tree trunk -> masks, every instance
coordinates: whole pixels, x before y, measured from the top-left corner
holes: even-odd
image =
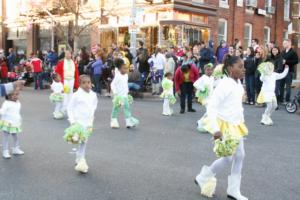
[[[77,54],[79,50],[79,36],[78,35],[74,35],[74,44],[73,42],[74,50],[74,54]]]

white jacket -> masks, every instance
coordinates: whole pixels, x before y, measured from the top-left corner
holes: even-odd
[[[13,101],[5,100],[0,110],[1,118],[1,120],[8,122],[12,124],[12,126],[17,126],[15,127],[21,126],[21,122],[22,122],[20,111],[21,109],[21,105],[19,101],[15,102]]]
[[[115,69],[115,76],[111,84],[111,89],[113,93],[113,95],[117,95],[120,96],[125,97],[127,96],[129,91],[128,84],[128,74],[124,74],[124,75],[120,73],[118,69]]]
[[[163,70],[165,67],[166,63],[166,59],[164,55],[160,53],[158,53],[155,57],[155,54],[152,55],[148,62],[150,63],[153,62],[153,66],[154,70]]]
[[[217,123],[217,119],[220,119],[230,124],[235,125],[239,125],[244,122],[244,118],[242,101],[244,92],[244,89],[240,81],[241,80],[236,81],[232,78],[224,77],[217,86],[213,92],[207,107],[207,112],[208,118],[213,124],[213,131],[216,132],[221,131]]]
[[[276,80],[279,80],[285,78],[288,73],[289,69],[290,68],[285,68],[285,69],[281,74],[274,72],[270,75],[261,75],[261,77],[260,78],[263,83],[262,86],[261,91],[263,95],[266,102],[270,102],[275,95]]]
[[[76,123],[80,123],[79,124],[85,127],[91,127],[93,126],[94,116],[95,111],[97,107],[98,100],[96,95],[93,91],[87,92],[80,88],[73,95],[68,106],[67,111],[69,119],[70,124]]]

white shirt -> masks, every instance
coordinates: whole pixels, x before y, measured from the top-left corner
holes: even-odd
[[[244,93],[244,89],[240,81],[241,80],[236,81],[232,78],[224,77],[220,82],[213,92],[210,101],[208,102],[207,113],[209,119],[213,124],[213,131],[216,132],[221,131],[217,123],[217,119],[220,119],[233,125],[238,125],[244,122],[244,118],[242,101]]]
[[[262,83],[263,82],[261,90],[262,91],[265,98],[276,96],[275,95],[276,80],[279,80],[284,78],[288,74],[289,68],[285,68],[283,72],[279,74],[279,73],[274,72],[270,75],[261,75],[260,79],[261,79]]]
[[[64,87],[62,83],[61,82],[57,82],[53,81],[53,83],[51,85],[51,90],[55,93],[62,93],[64,89]]]
[[[153,62],[153,68],[156,70],[163,70],[166,64],[166,59],[164,55],[160,53],[158,53],[155,57],[155,54],[153,54],[151,58],[150,58],[148,62],[151,63],[149,62]]]
[[[67,111],[69,119],[70,124],[76,123],[80,123],[79,124],[85,127],[89,127],[93,126],[94,116],[95,111],[97,107],[98,100],[96,95],[93,91],[87,92],[80,88],[73,95],[68,106]]]
[[[111,89],[114,95],[116,95],[120,96],[125,97],[127,96],[129,91],[128,84],[128,74],[121,74],[118,69],[115,69],[115,76],[111,84]]]
[[[5,100],[0,110],[1,118],[1,120],[11,123],[14,126],[21,126],[21,114],[20,116],[21,105],[19,101],[15,102],[13,101]]]

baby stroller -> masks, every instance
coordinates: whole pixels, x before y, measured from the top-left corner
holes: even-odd
[[[285,107],[287,112],[290,113],[295,113],[298,109],[299,104],[300,106],[300,90],[298,93],[291,102],[287,103]]]

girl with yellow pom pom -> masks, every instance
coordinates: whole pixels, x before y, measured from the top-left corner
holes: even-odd
[[[228,178],[228,184],[227,193],[228,197],[238,200],[247,200],[247,198],[242,195],[240,191],[242,166],[243,166],[243,160],[245,155],[244,146],[244,136],[247,136],[248,131],[244,123],[243,105],[242,102],[244,91],[243,84],[242,86],[240,79],[244,78],[245,72],[243,62],[240,57],[227,55],[224,61],[223,74],[227,74],[228,77],[223,77],[215,89],[208,103],[207,110],[207,117],[204,121],[204,128],[209,132],[214,135],[215,143],[214,151],[219,159],[215,160],[210,166],[203,166],[200,174],[196,176],[195,182],[200,188],[202,195],[208,197],[214,197],[217,180],[215,176],[222,171],[224,167],[232,162],[231,174]]]
[[[209,63],[204,66],[204,68],[205,74],[202,76],[193,84],[197,91],[196,92],[196,97],[198,98],[198,102],[202,105],[207,106],[209,100],[213,91],[214,85],[214,77],[212,76],[214,67],[212,63]],[[202,121],[206,115],[206,112],[203,117],[197,122],[198,126],[198,131],[202,132],[206,132],[203,128]]]
[[[281,73],[278,73],[274,72],[274,67],[273,63],[269,62],[264,62],[258,66],[258,70],[261,74],[260,79],[263,83],[262,86],[261,91],[257,99],[257,103],[261,104],[266,102],[267,106],[267,107],[263,115],[262,114],[261,124],[270,126],[274,124],[271,118],[271,114],[274,112],[278,105],[277,106],[277,101],[275,93],[276,81],[284,78],[287,76],[289,69],[288,65],[285,66],[285,70]]]
[[[164,75],[164,78],[162,84],[163,92],[160,97],[163,99],[164,99],[163,108],[163,113],[161,113],[165,116],[171,116],[173,113],[172,109],[170,108],[170,104],[174,104],[176,103],[176,99],[173,92],[173,80],[172,82],[173,77],[172,73],[168,72]]]
[[[116,68],[115,71],[115,76],[111,84],[111,89],[113,93],[113,105],[111,117],[111,128],[119,128],[118,117],[120,110],[120,109],[123,105],[124,109],[124,113],[126,122],[126,128],[130,128],[134,127],[138,125],[139,121],[131,115],[130,109],[129,105],[133,102],[133,98],[129,95],[128,96],[129,91],[128,84],[128,78],[127,69],[124,60],[120,58],[116,58],[114,61],[114,64]]]
[[[88,139],[92,133],[94,117],[94,114],[97,107],[98,100],[96,94],[91,90],[92,86],[90,77],[86,75],[81,75],[79,78],[80,87],[74,94],[71,98],[70,102],[67,108],[68,115],[71,126],[65,130],[65,134],[64,139],[68,142],[74,144],[79,144],[78,150],[76,154],[76,163],[75,170],[84,173],[88,173],[88,166],[86,162],[85,155],[86,146]]]

